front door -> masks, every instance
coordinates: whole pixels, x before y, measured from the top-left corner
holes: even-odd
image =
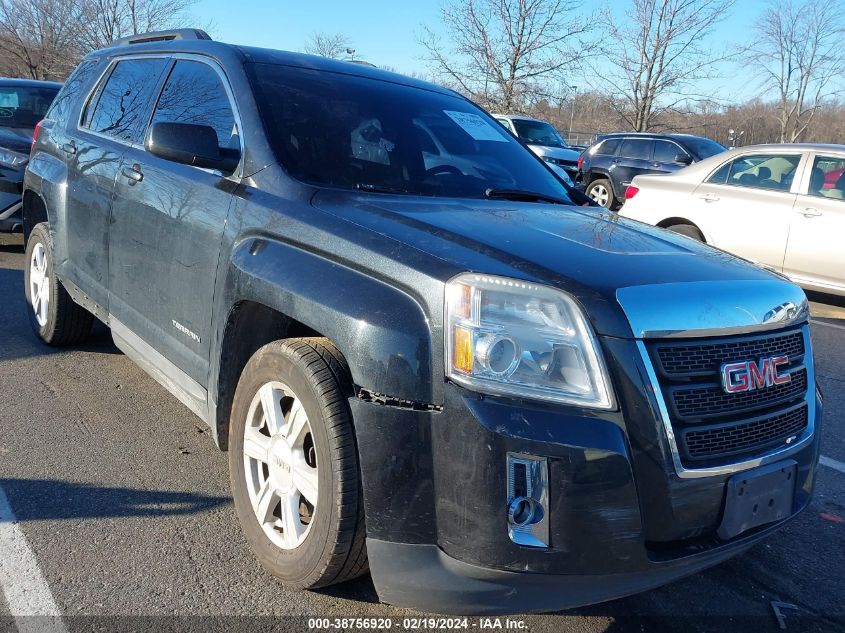
[[[690,203],[691,218],[708,233],[708,243],[777,271],[782,271],[793,206],[796,197],[797,185],[793,188],[793,182],[801,162],[801,153],[761,153],[740,156],[716,169],[693,193]]]
[[[804,179],[791,216],[791,226],[784,264],[784,273],[801,283],[821,291],[833,290],[839,293],[845,291],[845,249],[842,244],[845,239],[845,156],[816,155],[811,157],[812,168]]]
[[[112,214],[110,268],[111,312],[116,319],[201,386],[207,381],[213,293],[223,231],[237,180],[214,171],[177,163],[154,156],[142,147],[133,147],[124,154],[117,180]],[[224,76],[211,62],[179,58],[173,62],[150,123],[176,122],[206,125],[215,128],[221,148],[240,149],[240,138]]]

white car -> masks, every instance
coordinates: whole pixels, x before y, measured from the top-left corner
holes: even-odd
[[[741,147],[716,155],[672,174],[636,176],[626,191],[626,201],[619,215],[672,230],[735,254],[786,275],[807,289],[845,296],[845,145],[803,144],[780,144]]]

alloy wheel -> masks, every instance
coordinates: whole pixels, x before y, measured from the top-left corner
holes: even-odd
[[[609,199],[609,190],[602,184],[596,184],[591,187],[589,191],[589,197],[602,206],[607,207]]]
[[[300,400],[288,386],[280,382],[271,382],[263,385],[254,396],[250,405],[244,435],[243,458],[249,495],[255,515],[265,534],[278,547],[289,550],[299,547],[307,538],[318,504],[318,468],[311,426]]]
[[[30,263],[30,273],[29,277],[31,306],[34,312],[38,326],[43,327],[47,324],[50,295],[50,288],[51,280],[47,271],[47,254],[44,245],[39,242],[34,246]]]

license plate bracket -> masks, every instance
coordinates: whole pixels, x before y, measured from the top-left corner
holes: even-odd
[[[734,475],[727,482],[725,508],[722,521],[717,533],[722,540],[729,540],[750,529],[787,518],[792,514],[794,501],[797,464],[793,459],[780,462]]]

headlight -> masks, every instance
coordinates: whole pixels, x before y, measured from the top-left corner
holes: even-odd
[[[447,375],[455,382],[484,393],[558,402],[603,409],[613,408],[606,368],[591,329],[578,305],[566,294],[552,288],[523,281],[467,272],[447,282],[445,311]]]
[[[4,148],[0,148],[0,164],[7,167],[14,168],[19,168],[26,164],[29,159],[28,155],[18,153]]]

